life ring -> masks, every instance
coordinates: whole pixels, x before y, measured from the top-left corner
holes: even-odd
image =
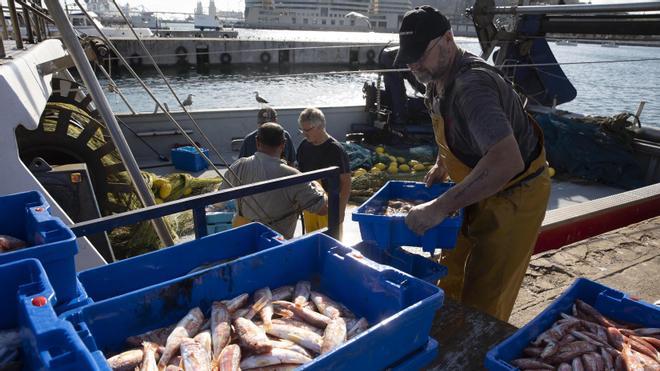
[[[270,63],[271,59],[271,57],[270,53],[266,52],[262,52],[262,53],[260,56],[260,60],[263,64],[267,64]]]
[[[142,67],[143,63],[142,59],[139,54],[135,53],[133,53],[129,58],[129,65],[130,63],[131,67],[136,68]]]
[[[232,58],[230,54],[228,53],[222,53],[220,56],[220,60],[222,64],[230,64],[232,60]]]
[[[369,63],[373,63],[375,62],[374,57],[375,59],[375,52],[373,49],[369,49],[366,54],[367,60]]]

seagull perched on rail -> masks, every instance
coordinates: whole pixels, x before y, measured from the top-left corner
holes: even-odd
[[[258,92],[256,90],[255,93],[255,97],[257,102],[261,104],[268,104],[269,102],[267,100],[260,96]]]
[[[187,98],[182,102],[182,104],[184,107],[189,106],[191,106],[193,102],[192,100],[193,94],[188,94]]]

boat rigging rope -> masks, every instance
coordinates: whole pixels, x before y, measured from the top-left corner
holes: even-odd
[[[321,45],[293,47],[267,48],[226,50],[206,51],[196,51],[194,55],[208,55],[227,54],[250,53],[275,52],[284,51],[307,50],[339,49],[346,48],[360,48],[398,46],[395,40],[378,43],[361,43],[338,45]],[[547,37],[543,36],[525,36],[514,40],[498,40],[496,46],[500,46],[504,44],[509,44],[518,43],[525,40],[536,39],[545,39],[549,41]],[[480,44],[480,41],[462,40],[456,40],[457,45]],[[176,57],[181,54],[171,53],[156,54],[150,53],[154,57]],[[275,42],[288,42],[281,40],[265,40],[257,39],[252,41]],[[557,40],[572,40],[583,41],[586,39],[570,38],[563,38]],[[132,57],[148,57],[148,54],[136,54]],[[608,41],[632,41],[624,39],[608,39]],[[108,56],[107,59],[110,60],[119,59],[118,57]],[[307,42],[316,42],[321,43],[324,41],[304,41]]]
[[[389,68],[385,69],[350,70],[344,70],[321,72],[298,73],[292,74],[278,74],[259,77],[266,79],[289,77],[320,76],[325,75],[339,75],[362,74],[388,73],[401,72],[407,72],[411,70],[408,68]],[[628,63],[637,62],[660,61],[660,57],[654,58],[646,58],[632,59],[589,61],[565,62],[549,63],[527,64],[513,64],[495,65],[494,67],[500,68],[537,67],[571,65],[607,64],[610,63]]]
[[[82,5],[79,0],[75,0],[76,4],[90,21],[100,35],[104,40],[109,48],[118,56],[129,72],[140,84],[147,93],[152,99],[172,122],[179,131],[201,156],[213,169],[221,179],[232,187],[234,186],[219,170],[211,160],[203,153],[199,147],[183,128],[155,96],[151,90],[119,52],[114,45],[105,34],[92,19],[88,12]],[[199,126],[189,113],[187,113],[197,128],[207,141],[228,169],[236,178],[240,183],[240,178],[235,174],[228,164],[215,148]],[[137,39],[141,40],[135,32],[129,21],[128,25]],[[256,203],[266,217],[265,219],[271,219],[258,203]],[[180,105],[183,106],[175,92],[171,90]],[[123,15],[123,12],[115,1],[115,5]],[[166,80],[166,78],[158,68],[162,78]],[[184,111],[188,111],[183,107]],[[255,214],[260,215],[256,211]],[[152,57],[152,62],[155,64]],[[251,206],[253,212],[255,211]]]
[[[178,96],[172,87],[169,81],[162,71],[142,40],[135,30],[133,26],[116,0],[111,0],[119,13],[145,53],[146,53],[153,66],[179,105],[183,110],[211,149],[222,162],[230,173],[234,176],[239,185],[243,185],[241,179],[231,167],[214,145],[204,131],[190,113]],[[256,215],[263,216],[268,220],[272,219],[259,203],[252,196],[248,198],[254,200],[259,213],[251,206],[249,207]],[[197,151],[212,167],[217,174],[221,177],[219,170],[194,142],[189,136],[188,138]],[[234,185],[225,178],[222,179],[234,188]],[[249,205],[246,201],[244,205]],[[178,128],[183,131],[181,127]]]

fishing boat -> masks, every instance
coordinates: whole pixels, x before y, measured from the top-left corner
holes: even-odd
[[[119,114],[112,112],[90,65],[111,46],[89,38],[78,39],[57,0],[47,0],[51,13],[36,6],[28,9],[43,21],[54,21],[60,28],[62,39],[48,39],[40,26],[30,30],[28,43],[23,44],[18,27],[15,41],[0,40],[0,106],[4,117],[0,126],[0,158],[5,176],[0,185],[0,195],[38,189],[51,206],[51,212],[67,223],[78,237],[77,271],[112,260],[102,246],[106,230],[152,218],[159,238],[168,244],[160,217],[192,208],[198,245],[181,245],[154,253],[160,257],[172,253],[196,257],[201,250],[226,250],[220,234],[205,237],[205,202],[227,201],[221,197],[243,197],[245,189],[266,191],[290,184],[291,179],[283,178],[218,193],[200,195],[156,206],[141,169],[169,172],[171,163],[167,156],[175,144],[215,147],[208,157],[221,168],[236,157],[237,144],[253,127],[257,109],[185,111],[171,113],[159,101],[159,113],[134,112]],[[351,306],[366,303],[381,311],[381,300],[410,303],[405,315],[390,317],[367,332],[380,337],[363,337],[324,355],[315,366],[333,364],[325,369],[348,369],[358,360],[362,370],[373,367],[362,356],[413,344],[421,346],[422,361],[413,357],[413,365],[393,359],[377,368],[411,369],[438,362],[437,342],[426,335],[442,340],[446,369],[470,369],[483,366],[485,352],[513,332],[511,326],[445,298],[442,310],[436,311],[443,300],[439,289],[383,265],[371,263],[354,250],[318,233],[284,246],[229,259],[207,265],[196,264],[194,271],[180,272],[180,261],[155,261],[146,253],[133,260],[154,274],[138,274],[117,264],[101,268],[119,268],[117,277],[100,274],[102,278],[116,278],[127,288],[146,283],[140,290],[77,306],[57,317],[51,304],[54,296],[43,271],[35,260],[18,262],[27,266],[8,273],[41,281],[23,285],[18,290],[26,310],[50,309],[53,313],[35,329],[21,328],[23,347],[36,345],[28,339],[34,332],[60,326],[66,330],[66,342],[54,343],[54,336],[64,331],[51,331],[39,354],[59,366],[73,365],[77,370],[94,355],[96,364],[107,367],[104,341],[120,332],[129,336],[177,321],[180,309],[223,299],[230,287],[244,291],[243,285],[259,287],[266,276],[271,284],[291,284],[279,277],[294,275],[305,269],[316,275],[322,266],[321,279],[332,282]],[[629,138],[627,154],[633,156],[629,166],[644,170],[638,183],[626,189],[593,182],[583,187],[569,180],[554,181],[551,206],[560,206],[548,212],[539,241],[543,248],[553,248],[656,215],[660,212],[659,168],[660,132],[641,125],[639,118],[644,106],[622,120],[633,119],[633,124],[588,123],[588,117],[555,109],[555,105],[572,100],[577,93],[565,76],[542,35],[546,32],[558,33],[557,22],[567,34],[585,33],[592,25],[591,19],[561,23],[564,15],[623,12],[660,10],[660,2],[598,6],[492,7],[492,2],[478,1],[472,13],[484,57],[495,54],[494,63],[534,102],[526,106],[545,126],[549,146],[554,132],[558,138],[578,127],[584,142],[568,144],[591,149],[592,133],[612,144],[608,149],[616,149],[616,141],[603,125]],[[369,134],[395,147],[397,137],[414,144],[433,139],[422,110],[413,109],[405,120],[393,97],[402,97],[395,88],[404,76],[388,75],[383,89],[379,81],[365,88],[365,105],[322,107],[329,123],[328,130],[335,137],[369,141]],[[302,107],[277,107],[281,123],[300,141],[294,122]],[[139,194],[148,206],[137,211],[112,209],[118,198]],[[517,14],[519,28],[514,33],[495,27],[494,14]],[[660,33],[656,18],[653,25],[639,18],[622,27],[629,32]],[[330,187],[330,235],[337,233],[338,187]],[[295,176],[307,182],[320,172],[329,177],[339,177],[336,168]],[[418,285],[434,292],[435,301],[418,297]],[[558,201],[580,197],[593,200],[565,207]],[[612,301],[630,300],[618,291],[605,299]],[[380,62],[384,64],[397,50],[383,50]],[[611,29],[607,17],[595,15],[603,28]],[[110,76],[100,63],[94,65],[100,74]],[[568,164],[550,159],[559,171]],[[338,284],[348,282],[355,290],[348,292]],[[68,71],[75,66],[83,84]],[[403,95],[410,108],[419,102]],[[375,318],[382,313],[365,314],[364,308],[358,314]],[[269,243],[280,244],[278,237],[269,235]],[[317,240],[330,242],[319,251]],[[573,156],[567,162],[578,163],[584,159]],[[250,231],[259,224],[250,224],[241,231]],[[246,237],[230,244],[242,246]],[[72,344],[76,346],[76,357],[69,352]],[[33,207],[36,214],[44,212],[43,207]],[[121,93],[120,86],[112,85],[113,92]],[[547,312],[556,317],[556,305]],[[558,189],[569,193],[558,197]],[[223,283],[221,292],[214,283]],[[86,317],[96,309],[96,317]],[[27,262],[38,268],[28,269]]]
[[[133,191],[127,182],[108,181],[127,169],[122,163],[105,161],[119,149],[106,133],[100,114],[102,109],[89,94],[88,90],[66,70],[74,65],[58,39],[48,39],[28,46],[26,50],[14,50],[5,45],[12,57],[1,61],[3,110],[11,120],[4,123],[2,162],[13,176],[0,186],[0,193],[4,194],[29,189],[38,189],[48,195],[48,190],[39,182],[31,165],[38,157],[51,166],[84,163],[93,188],[99,216],[116,212],[109,203],[109,194]],[[472,12],[484,57],[489,57],[497,46],[495,64],[522,89],[522,93],[535,98],[528,108],[535,115],[548,118],[549,127],[585,120],[585,116],[553,109],[555,105],[572,100],[577,93],[565,76],[550,50],[543,34],[603,32],[586,25],[591,13],[626,12],[630,10],[658,10],[658,1],[642,5],[565,6],[577,11],[571,17],[578,20],[572,28],[565,28],[565,13],[550,6],[543,7],[543,21],[533,29],[522,26],[531,22],[538,7],[488,8],[478,1]],[[657,183],[660,179],[660,132],[640,124],[639,111],[628,118],[637,124],[624,129],[632,141],[631,157],[642,173],[640,181],[627,187],[593,179],[589,182],[572,181],[570,177],[554,181],[552,198],[536,251],[553,249],[586,237],[657,215],[660,199]],[[167,170],[171,163],[166,159],[172,147],[187,142],[186,136],[206,147],[214,147],[208,158],[221,168],[234,160],[241,140],[254,126],[257,108],[195,111],[190,114],[185,111],[116,113],[126,140],[126,149],[141,168]],[[367,131],[388,135],[401,134],[414,141],[430,135],[430,125],[421,118],[402,123],[387,120],[397,116],[397,106],[387,99],[399,93],[386,85],[385,90],[378,86],[367,97],[366,105],[320,107],[327,116],[329,133],[338,139]],[[302,138],[294,124],[302,107],[277,107],[280,120],[298,144]],[[508,33],[495,27],[492,19],[497,12],[505,14],[515,12],[521,22],[516,32]],[[80,256],[80,267],[101,264],[104,260],[91,243],[84,242],[87,253]],[[648,27],[649,20],[631,16],[625,32],[652,33],[660,28]],[[69,223],[75,222],[60,203],[49,197],[55,213]],[[90,54],[109,52],[93,43],[86,44]],[[525,55],[520,49],[525,45],[531,46],[531,55]],[[599,19],[604,30],[609,25],[607,16]],[[566,166],[558,162],[551,165],[561,172]],[[531,63],[531,67],[513,67],[512,60],[517,64]],[[517,39],[519,43],[503,42],[507,37]],[[170,115],[183,129],[172,126]],[[415,104],[415,98],[408,97],[409,103]],[[538,67],[534,63],[551,65]],[[91,149],[91,141],[98,141]]]
[[[91,16],[91,20],[83,12],[71,12],[69,15],[70,21],[77,31],[85,35],[99,37],[100,35],[98,28],[100,28],[105,35],[111,38],[134,38],[129,28],[125,26],[104,26],[99,19],[98,15],[93,12],[86,12]],[[144,27],[135,27],[133,28],[140,38],[152,38],[154,35],[150,28]]]

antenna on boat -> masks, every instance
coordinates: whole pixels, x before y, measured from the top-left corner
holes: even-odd
[[[127,142],[98,80],[93,71],[90,63],[71,25],[58,0],[45,0],[54,21],[60,31],[62,39],[72,58],[99,111],[114,142],[140,199],[145,206],[152,206],[156,204],[151,192],[144,180],[136,161],[131,152]],[[152,220],[156,232],[164,245],[171,246],[174,242],[162,218]]]

